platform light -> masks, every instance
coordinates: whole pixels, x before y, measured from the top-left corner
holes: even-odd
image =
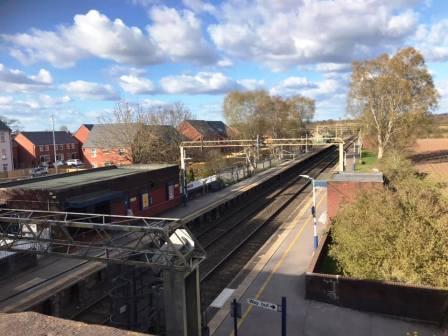
[[[316,200],[315,183],[315,179],[311,177],[308,175],[298,175],[311,181],[312,183],[313,200],[313,204],[311,210],[312,215],[313,219],[313,231],[314,249],[316,250],[318,247],[318,242],[317,227],[316,210],[317,212],[316,205]]]

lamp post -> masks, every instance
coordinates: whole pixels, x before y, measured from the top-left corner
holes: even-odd
[[[314,247],[315,251],[318,247],[318,241],[317,228],[316,209],[316,202],[315,183],[315,179],[307,175],[298,175],[311,181],[312,185],[313,200],[313,204],[311,210],[311,211],[313,218],[313,231]]]

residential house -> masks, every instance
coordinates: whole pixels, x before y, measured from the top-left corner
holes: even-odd
[[[82,145],[86,142],[92,129],[94,125],[92,124],[82,124],[78,129],[73,135],[81,144]]]
[[[191,141],[208,140],[225,140],[233,138],[237,135],[237,131],[231,128],[221,121],[194,120],[184,120],[178,127],[178,131],[187,139]]]
[[[13,162],[12,142],[11,135],[11,130],[4,122],[0,121],[0,171],[10,171],[14,169]]]
[[[16,136],[14,140],[17,145],[17,168],[32,168],[47,163],[54,163],[55,153],[55,149],[53,143],[53,132],[49,131],[40,131],[36,132],[21,132]],[[75,159],[80,157],[80,144],[71,133],[63,131],[55,131],[56,156],[56,160],[62,160]]]
[[[80,141],[84,141],[82,147],[82,154],[85,163],[93,167],[100,167],[112,165],[122,166],[132,164],[131,144],[142,150],[146,162],[173,162],[166,157],[173,157],[172,150],[173,146],[166,146],[167,143],[171,143],[177,141],[181,136],[172,126],[160,125],[146,125],[149,131],[145,136],[137,138],[137,132],[139,128],[137,125],[116,123],[110,124],[82,125],[75,135]],[[176,147],[176,154],[178,153],[177,144]]]

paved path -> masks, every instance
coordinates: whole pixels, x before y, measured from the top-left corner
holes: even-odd
[[[257,298],[261,300],[276,303],[280,303],[282,296],[286,296],[288,301],[287,325],[288,329],[288,335],[370,335],[448,335],[441,330],[433,326],[408,322],[371,313],[366,313],[317,302],[304,300],[304,274],[312,257],[313,252],[312,231],[312,223],[309,209],[310,205],[309,199],[304,206],[298,209],[291,223],[285,223],[284,229],[272,245],[269,251],[257,257],[259,271],[252,271],[248,277],[253,277],[252,283],[244,282],[235,290],[234,294],[242,304],[242,318],[239,322],[239,336],[259,335],[280,335],[280,327],[281,315],[277,312],[273,312],[250,306],[246,303],[248,298]],[[233,321],[228,314],[231,297],[218,312],[209,324],[212,334],[216,336],[233,336]],[[325,215],[326,201],[326,192],[321,190],[318,194],[318,215],[322,219]],[[320,235],[323,230],[323,224],[320,224]]]

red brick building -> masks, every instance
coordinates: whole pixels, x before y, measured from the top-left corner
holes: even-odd
[[[138,128],[132,125],[126,124],[118,124],[82,125],[75,134],[75,137],[82,142],[82,155],[84,163],[93,167],[100,167],[112,165],[122,166],[123,165],[128,165],[132,163],[128,148]],[[156,136],[164,138],[168,142],[175,138],[180,138],[179,134],[173,127],[164,125],[148,125],[151,129],[152,134],[157,134]]]
[[[151,165],[133,165],[125,167],[112,166],[86,170],[70,173],[48,176],[32,179],[0,183],[0,201],[5,203],[7,207],[22,209],[29,209],[91,213],[118,215],[153,216],[176,206],[180,204],[179,175],[178,165],[158,164]]]
[[[333,179],[327,182],[327,209],[328,217],[330,220],[336,215],[339,208],[344,204],[349,203],[355,200],[358,192],[382,188],[384,183],[382,173],[338,173],[333,176]]]
[[[233,138],[237,135],[237,132],[233,129],[227,126],[223,121],[192,120],[184,120],[178,127],[178,131],[187,139],[191,141],[208,140],[225,140]]]
[[[94,125],[92,124],[82,124],[78,129],[73,135],[79,142],[82,145],[86,142],[92,129]]]
[[[21,132],[15,136],[14,140],[17,145],[16,150],[16,168],[30,168],[38,166],[45,163],[54,163],[55,151],[53,144],[53,133],[50,131],[43,131],[41,132]],[[69,132],[61,131],[55,131],[56,155],[56,160],[63,160],[74,159],[80,157],[80,143]]]

